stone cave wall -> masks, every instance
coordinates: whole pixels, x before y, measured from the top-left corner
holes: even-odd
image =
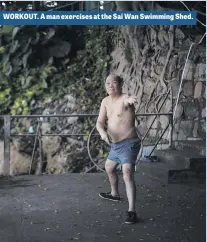
[[[111,70],[124,78],[124,92],[137,96],[139,101],[136,107],[136,113],[152,113],[157,112],[168,90],[172,88],[173,96],[173,104],[174,108],[185,63],[192,41],[198,42],[202,36],[194,33],[190,27],[156,26],[120,26],[115,29],[117,35],[114,40],[115,44],[115,48],[111,55],[112,59]],[[183,82],[182,89],[174,122],[174,127],[173,140],[185,140],[189,138],[205,139],[206,115],[206,94],[205,90],[206,86],[206,52],[204,42],[200,45],[194,45],[191,50],[183,78]],[[54,174],[76,172],[78,166],[84,171],[85,167],[90,163],[84,144],[83,140],[76,140],[72,137],[65,140],[57,138],[51,139],[44,136],[43,143],[43,151],[45,156],[44,161],[48,161],[46,172],[50,174]],[[11,148],[11,175],[28,174],[30,168],[31,154],[33,147],[33,140],[27,148],[21,143],[21,151],[15,143]],[[53,122],[49,124],[45,123],[43,125],[44,132],[57,130],[66,133],[72,130],[78,133],[82,128],[85,124],[81,121],[74,120],[70,118],[61,123]],[[44,109],[43,114],[53,113],[60,110],[62,112],[75,112],[71,105],[78,102],[71,100],[72,96],[68,94],[56,102],[48,101],[48,108]],[[147,140],[153,145],[169,121],[167,117],[162,116],[157,118],[149,133]],[[140,117],[139,131],[143,135],[152,122],[153,116],[149,117]],[[171,108],[171,98],[169,97],[160,112],[170,112]],[[3,157],[3,144],[0,142],[0,174],[2,173]],[[163,142],[167,142],[168,131],[163,138]],[[96,157],[97,150],[93,150],[93,157]],[[34,165],[38,160],[37,156]],[[23,143],[28,144],[27,140]]]
[[[183,74],[183,80],[182,87],[178,104],[174,119],[174,123],[173,140],[183,140],[195,138],[201,139],[205,139],[206,115],[206,94],[205,90],[206,86],[206,50],[203,42],[199,45],[193,45],[184,72],[183,71],[188,53],[190,47],[193,41],[198,42],[203,36],[194,32],[190,27],[182,26],[122,26],[117,30],[116,48],[111,55],[113,60],[111,71],[123,77],[124,81],[123,91],[128,94],[137,96],[139,101],[136,107],[136,113],[157,113],[167,91],[170,89],[173,96],[173,108],[175,108],[176,100],[178,93],[182,75]],[[149,142],[153,143],[159,137],[169,121],[167,116],[160,116],[155,121],[151,129],[147,138]],[[151,123],[154,116],[149,117],[140,117],[139,131],[144,134]],[[171,103],[171,93],[160,112],[170,112],[172,107]],[[167,142],[168,134],[168,130],[163,137],[163,142]]]

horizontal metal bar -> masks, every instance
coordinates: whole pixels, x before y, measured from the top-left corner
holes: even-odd
[[[58,114],[60,115],[56,114],[54,115],[12,115],[11,118],[27,118],[25,117],[32,118],[41,118],[56,117],[95,117],[99,115],[95,114]]]
[[[97,114],[58,114],[60,115],[56,114],[58,115],[12,115],[9,117],[14,118],[38,118],[43,117],[41,118],[56,117],[96,117],[99,115]],[[169,116],[173,115],[173,113],[141,113],[137,114],[134,115],[138,116],[165,116],[163,115]],[[0,115],[0,118],[3,118],[4,116],[5,115]]]
[[[155,116],[153,115],[158,116],[170,116],[174,114],[170,112],[171,113],[146,113],[134,114],[137,116]]]
[[[41,136],[89,136],[89,134],[41,134]],[[21,134],[11,134],[11,136],[37,136],[37,134],[30,134],[25,133]],[[95,135],[91,135],[94,136],[101,136],[98,134],[93,134]]]

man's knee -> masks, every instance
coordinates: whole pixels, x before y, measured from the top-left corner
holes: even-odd
[[[108,174],[112,173],[113,171],[112,167],[108,164],[105,164],[105,169]]]
[[[115,171],[118,164],[112,161],[108,160],[107,160],[105,164],[105,169],[108,174],[113,173]]]
[[[130,169],[129,167],[125,167],[125,169],[123,166],[123,178],[125,182],[125,183],[133,181],[134,178],[132,177],[134,177],[133,170],[130,166]]]

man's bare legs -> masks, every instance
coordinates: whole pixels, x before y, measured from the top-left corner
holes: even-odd
[[[127,163],[122,165],[123,177],[126,187],[126,192],[128,200],[129,206],[129,207],[128,211],[132,211],[135,212],[135,208],[136,194],[136,187],[134,179],[134,169],[135,169],[134,165],[130,164],[131,163]]]
[[[123,177],[126,187],[126,191],[129,205],[128,213],[127,211],[127,217],[125,221],[126,224],[133,224],[139,221],[136,214],[135,208],[136,192],[136,188],[134,180],[134,174],[135,166],[131,164],[124,164],[122,165]],[[118,175],[116,169],[117,165],[119,164],[115,162],[110,160],[107,160],[105,165],[106,171],[108,175],[111,187],[111,194],[107,193],[101,193],[98,195],[102,198],[114,201],[120,201],[120,197],[118,191]]]
[[[118,175],[116,169],[118,165],[118,163],[107,159],[106,164],[105,162],[105,167],[109,180],[111,187],[111,194],[112,196],[116,196],[119,195],[118,188]]]

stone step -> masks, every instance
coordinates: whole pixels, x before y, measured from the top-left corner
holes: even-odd
[[[145,175],[151,178],[159,181],[163,183],[167,183],[168,181],[168,175],[169,167],[167,164],[160,162],[146,162],[140,161],[137,165],[136,172],[141,173],[139,174]]]
[[[185,148],[192,148],[197,153],[201,155],[206,156],[206,141],[204,140],[187,140],[185,141],[181,141],[176,144],[176,148],[179,150],[183,150]]]
[[[156,150],[154,151],[154,155],[158,156],[158,157],[161,163],[162,162],[168,164],[170,168],[168,169],[173,169],[177,170],[182,169],[192,169],[190,168],[195,167],[196,162],[197,163],[204,168],[206,163],[206,157],[199,154],[195,152],[195,150],[191,148],[183,148],[183,150],[174,150],[170,149],[160,150]]]
[[[137,165],[137,167],[136,172],[142,174],[140,175],[145,175],[152,179],[154,179],[162,183],[167,184],[171,184],[190,183],[205,183],[206,178],[206,174],[198,174],[195,170],[189,169],[172,169],[172,167],[168,164],[160,162],[146,162],[140,161]]]
[[[190,169],[184,169],[182,170],[169,170],[168,173],[168,183],[171,184],[189,183],[198,183],[205,184],[206,178],[206,173],[198,173],[194,170]]]

